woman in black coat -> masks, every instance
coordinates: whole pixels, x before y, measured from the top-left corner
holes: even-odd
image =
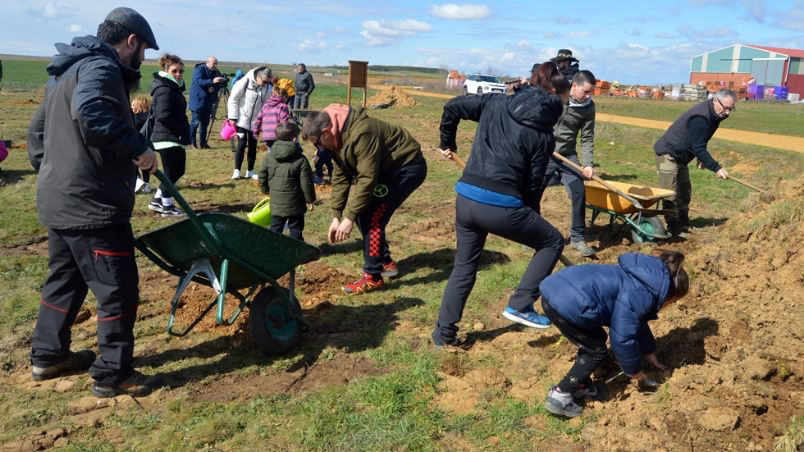
[[[183,93],[185,88],[183,79],[184,67],[183,61],[177,56],[165,53],[160,59],[160,71],[154,74],[151,91],[154,120],[153,129],[150,139],[156,151],[160,153],[164,173],[174,185],[185,172],[186,156],[185,146],[190,144],[190,126],[186,114],[187,103]],[[173,199],[167,192],[164,186],[160,185],[153,199],[149,204],[149,209],[159,212],[164,217],[184,215],[182,211],[175,207]]]
[[[540,215],[540,201],[546,165],[555,147],[553,128],[563,111],[563,104],[568,98],[570,85],[552,62],[545,62],[534,75],[529,83],[513,95],[495,94],[460,96],[445,104],[440,129],[442,154],[449,159],[456,150],[456,131],[461,120],[471,120],[478,123],[471,153],[461,178],[456,185],[456,225],[457,247],[453,268],[443,295],[438,320],[431,337],[437,346],[456,345],[458,326],[466,301],[475,283],[478,265],[487,236],[491,233],[533,248],[535,252],[516,290],[509,299],[508,306],[501,314],[510,320],[530,327],[545,328],[550,326],[550,320],[534,311],[533,305],[539,294],[539,283],[550,274],[563,250],[564,240],[560,233]]]

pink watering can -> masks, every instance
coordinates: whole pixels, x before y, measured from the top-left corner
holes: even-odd
[[[222,139],[227,141],[231,139],[236,133],[236,127],[234,123],[227,119],[223,124],[222,129],[221,127],[220,135]]]

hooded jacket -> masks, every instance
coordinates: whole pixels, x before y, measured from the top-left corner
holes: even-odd
[[[271,96],[263,105],[252,126],[252,131],[255,137],[260,137],[264,141],[271,141],[276,140],[276,128],[278,124],[288,121],[290,117],[288,105],[283,100],[281,96]]]
[[[590,330],[608,326],[612,350],[624,372],[629,376],[638,373],[642,368],[642,356],[654,352],[656,348],[655,340],[647,322],[655,319],[666,298],[670,285],[670,271],[663,261],[655,257],[637,253],[627,253],[619,257],[617,265],[590,264],[571,267],[549,276],[542,281],[539,287],[544,301],[556,310],[563,318],[579,328]]]
[[[251,130],[252,123],[261,109],[263,102],[267,99],[270,94],[267,85],[261,86],[257,86],[255,78],[255,73],[258,68],[254,68],[233,85],[229,98],[227,108],[228,119],[235,120],[237,126],[244,129]]]
[[[470,120],[478,122],[471,153],[460,181],[498,193],[513,196],[522,200],[526,206],[538,211],[544,176],[548,160],[555,148],[553,128],[563,111],[562,102],[559,96],[549,94],[540,87],[524,86],[512,96],[501,94],[467,95],[454,98],[445,104],[440,125],[440,145],[442,149],[457,150],[456,133],[460,120]]]
[[[190,90],[189,103],[189,109],[194,112],[203,114],[207,114],[211,113],[212,106],[215,100],[218,96],[218,92],[224,84],[214,84],[213,79],[222,75],[219,71],[207,68],[205,61],[195,65],[193,70]],[[212,88],[212,92],[209,92],[210,88]]]
[[[91,229],[129,222],[134,203],[134,184],[136,177],[136,167],[132,160],[147,150],[149,143],[135,128],[130,106],[129,93],[140,78],[139,72],[124,64],[119,58],[115,50],[94,36],[74,38],[70,45],[56,44],[58,52],[46,69],[51,77],[46,87],[43,107],[38,110],[31,123],[28,137],[42,137],[41,163],[37,183],[37,205],[41,223],[47,227],[57,229]],[[39,156],[34,153],[31,160],[34,167]]]
[[[394,173],[405,165],[421,160],[423,156],[420,145],[406,129],[368,116],[364,108],[350,108],[333,104],[323,110],[327,111],[334,107],[338,109],[348,108],[348,116],[335,133],[336,141],[340,142],[340,150],[332,155],[335,162],[332,178],[332,195],[330,200],[333,216],[337,218],[345,217],[353,221],[366,209],[371,201],[376,184],[382,176]]]
[[[151,137],[151,142],[171,142],[185,145],[190,144],[190,125],[186,113],[187,104],[183,94],[184,86],[158,73],[154,73],[154,79],[151,86],[152,106],[155,121]]]
[[[270,195],[271,215],[283,217],[302,215],[307,211],[307,204],[313,203],[316,199],[313,183],[312,169],[308,160],[303,154],[301,146],[297,143],[286,141],[276,141],[264,158],[258,169],[259,186],[262,192]]]

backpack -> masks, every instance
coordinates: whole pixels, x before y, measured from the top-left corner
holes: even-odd
[[[142,126],[139,131],[145,137],[147,141],[151,141],[151,136],[153,132],[155,125],[155,116],[153,112],[153,104],[149,109],[147,118]]]

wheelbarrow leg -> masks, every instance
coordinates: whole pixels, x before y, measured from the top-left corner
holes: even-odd
[[[301,311],[301,307],[298,301],[295,297],[295,283],[296,269],[294,266],[289,273],[289,296],[288,296],[290,305],[292,310],[302,325],[303,331],[309,331],[309,325],[306,320],[305,320]]]
[[[217,300],[216,325],[220,325],[224,323],[224,303],[226,291],[228,276],[228,269],[229,263],[228,259],[224,259],[221,264],[220,276],[220,286],[221,288],[218,295]]]
[[[174,331],[173,328],[175,321],[175,316],[181,296],[189,284],[196,275],[201,274],[205,275],[210,282],[214,290],[221,294],[221,286],[209,261],[205,259],[194,261],[191,267],[185,275],[181,277],[174,296],[171,301],[169,318],[167,328],[167,334],[175,336],[183,336],[190,332],[211,309],[217,301],[215,300],[211,303],[207,307],[185,330],[179,333]]]

